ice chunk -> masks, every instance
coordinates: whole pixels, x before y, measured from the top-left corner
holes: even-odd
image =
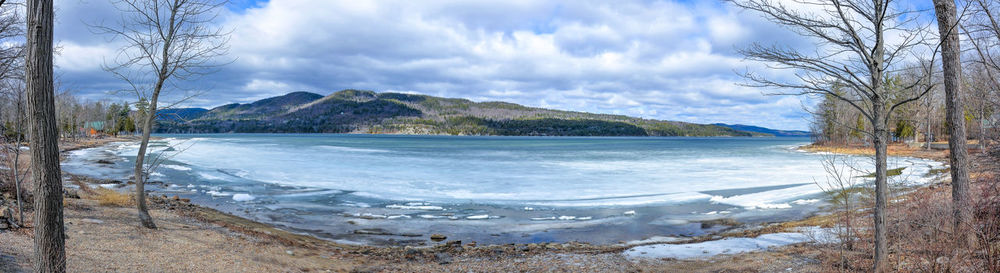
[[[394,205],[387,205],[386,208],[391,209],[417,210],[444,210],[444,208],[439,206],[435,206],[424,203],[409,203],[405,205],[392,204]],[[411,204],[418,204],[416,205],[409,205]]]
[[[219,192],[220,191],[211,190],[209,191],[206,192],[206,193],[214,197],[228,196],[232,195],[231,193]],[[250,200],[254,199],[251,196]],[[235,200],[238,201],[242,201],[240,200]],[[234,199],[236,199],[235,196]]]
[[[249,194],[245,194],[241,193],[239,194],[234,194],[233,196],[233,200],[241,202],[250,201],[254,200],[256,198],[255,197]]]
[[[706,258],[720,254],[731,254],[763,250],[773,247],[786,245],[810,241],[809,236],[802,233],[774,233],[759,236],[755,238],[728,238],[720,240],[686,244],[661,244],[637,246],[625,251],[625,255],[630,259],[641,258],[650,258],[659,259],[663,258],[686,259],[695,259]]]
[[[467,216],[466,219],[473,220],[478,220],[489,219],[489,215],[485,214],[481,215],[475,215]]]

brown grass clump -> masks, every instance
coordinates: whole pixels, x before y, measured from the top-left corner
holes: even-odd
[[[976,217],[970,225],[954,228],[950,183],[944,183],[916,190],[893,199],[888,208],[889,251],[888,265],[892,271],[903,272],[1000,272],[1000,176],[997,176],[998,170],[996,157],[982,156],[974,163],[971,188],[973,197],[971,209]],[[820,261],[831,272],[866,272],[871,270],[874,244],[872,231],[870,210],[862,210],[850,218],[858,226],[850,244],[833,244],[820,247]],[[963,239],[965,233],[971,235],[971,241]],[[867,207],[871,201],[864,201],[862,208]]]
[[[93,196],[93,199],[97,200],[99,204],[103,206],[122,207],[130,207],[135,205],[135,201],[130,194],[120,192],[109,189],[101,188],[96,189],[96,195]]]

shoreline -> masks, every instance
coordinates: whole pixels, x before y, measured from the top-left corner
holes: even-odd
[[[947,150],[937,150],[911,147],[905,144],[890,144],[887,149],[888,156],[909,157],[933,160],[948,164],[948,154]],[[814,153],[828,153],[844,155],[855,155],[874,156],[874,148],[861,146],[825,145],[821,145],[813,143],[797,147],[796,149],[807,152]]]
[[[592,259],[598,257],[612,260],[611,265],[625,262],[634,266],[643,263],[642,259],[631,261],[625,257],[625,252],[641,246],[652,246],[664,244],[690,244],[723,240],[730,238],[751,238],[766,234],[797,231],[804,227],[830,225],[834,218],[830,213],[816,212],[813,216],[794,221],[786,221],[749,226],[740,225],[722,231],[694,237],[658,237],[616,244],[593,244],[573,242],[560,243],[501,244],[484,246],[469,242],[443,240],[436,244],[418,247],[354,245],[344,244],[310,235],[286,230],[279,227],[223,212],[206,206],[196,205],[182,199],[165,197],[161,195],[149,194],[150,208],[158,213],[189,219],[208,225],[217,226],[231,233],[241,234],[242,240],[258,240],[285,247],[323,253],[334,253],[352,261],[351,266],[387,265],[401,261],[434,267],[450,263],[457,257],[496,260],[507,262],[515,258],[521,259],[527,255],[531,257],[545,257],[553,255],[583,256]],[[83,199],[71,200],[69,206],[89,207],[91,211],[128,210],[132,208],[115,208],[96,205],[83,194],[76,194]],[[713,255],[702,262],[746,256],[767,256],[781,252],[764,251],[722,256]],[[96,141],[60,150],[63,155],[70,151],[98,146],[123,139],[115,138]],[[66,174],[83,191],[98,180]],[[692,261],[682,259],[679,263],[687,263]],[[919,187],[926,188],[935,183]],[[127,222],[133,219],[119,219]],[[342,260],[336,265],[344,265]]]

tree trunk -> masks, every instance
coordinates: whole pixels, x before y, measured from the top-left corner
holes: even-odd
[[[986,130],[984,122],[986,118],[985,110],[983,106],[980,107],[978,124],[979,132],[979,146],[981,154],[985,154],[987,150],[987,145]],[[985,103],[984,101],[979,103]]]
[[[35,214],[34,241],[35,245],[34,264],[34,272],[65,272],[65,239],[62,209],[63,203],[61,173],[59,162],[58,133],[54,107],[53,58],[53,4],[51,0],[32,0],[27,2],[26,68],[25,72],[27,88],[30,143],[32,174],[35,182],[34,201]]]
[[[18,171],[19,170],[20,148],[20,141],[15,141],[15,147],[14,154],[15,152],[13,163],[10,168],[12,171],[15,184],[16,196],[17,205],[19,214],[18,223],[19,225],[24,226],[24,215],[22,198],[22,194],[21,175]]]
[[[879,100],[873,103],[873,145],[875,149],[875,200],[874,215],[875,241],[874,272],[886,272],[887,265],[886,265],[888,249],[887,239],[886,214],[888,192],[887,173],[887,147],[888,133],[886,121],[886,110],[885,103]]]
[[[929,106],[927,111],[926,126],[926,143],[925,150],[930,150],[931,146],[930,146],[932,141],[931,124],[931,112],[932,110]]]
[[[960,230],[971,217],[971,213],[968,209],[970,205],[967,141],[960,79],[961,75],[960,50],[960,43],[957,30],[956,7],[955,2],[951,0],[933,0],[938,21],[939,31],[942,37],[941,45],[942,53],[943,75],[946,100],[946,116],[948,123],[949,142],[952,183],[953,206],[955,234],[966,238],[959,238],[959,241],[971,241],[967,233]]]
[[[141,223],[145,228],[153,229],[157,228],[153,220],[149,214],[146,202],[146,197],[144,189],[144,183],[146,179],[144,169],[144,160],[151,132],[152,123],[155,116],[155,105],[157,98],[154,96],[144,119],[142,136],[139,149],[136,160],[134,169],[135,189],[135,196],[138,214]]]
[[[14,157],[13,164],[9,167],[12,171],[15,183],[16,197],[19,214],[19,225],[25,226],[22,196],[22,182],[23,174],[19,173],[20,151],[21,140],[19,136],[15,136],[14,145]],[[23,126],[21,117],[23,113],[22,100],[19,96],[16,101],[15,120],[15,126],[20,129]]]

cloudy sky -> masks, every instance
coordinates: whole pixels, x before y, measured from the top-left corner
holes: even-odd
[[[249,102],[294,91],[307,91],[325,95],[345,88],[408,92],[481,101],[500,100],[532,106],[703,123],[741,123],[784,129],[807,129],[807,114],[802,108],[809,100],[763,95],[764,90],[739,86],[743,81],[737,71],[764,70],[760,65],[745,61],[734,51],[757,40],[796,46],[803,41],[748,12],[743,12],[716,1],[525,1],[521,0],[433,1],[238,0],[227,6],[217,24],[232,31],[228,58],[236,60],[219,71],[192,84],[205,93],[183,104],[187,106],[208,108],[232,102]],[[87,24],[113,21],[118,16],[107,0],[57,0],[56,40],[62,52],[56,58],[57,72],[62,86],[89,100],[110,99],[110,91],[122,88],[122,83],[101,70],[101,64],[114,56],[119,46],[87,28]]]

